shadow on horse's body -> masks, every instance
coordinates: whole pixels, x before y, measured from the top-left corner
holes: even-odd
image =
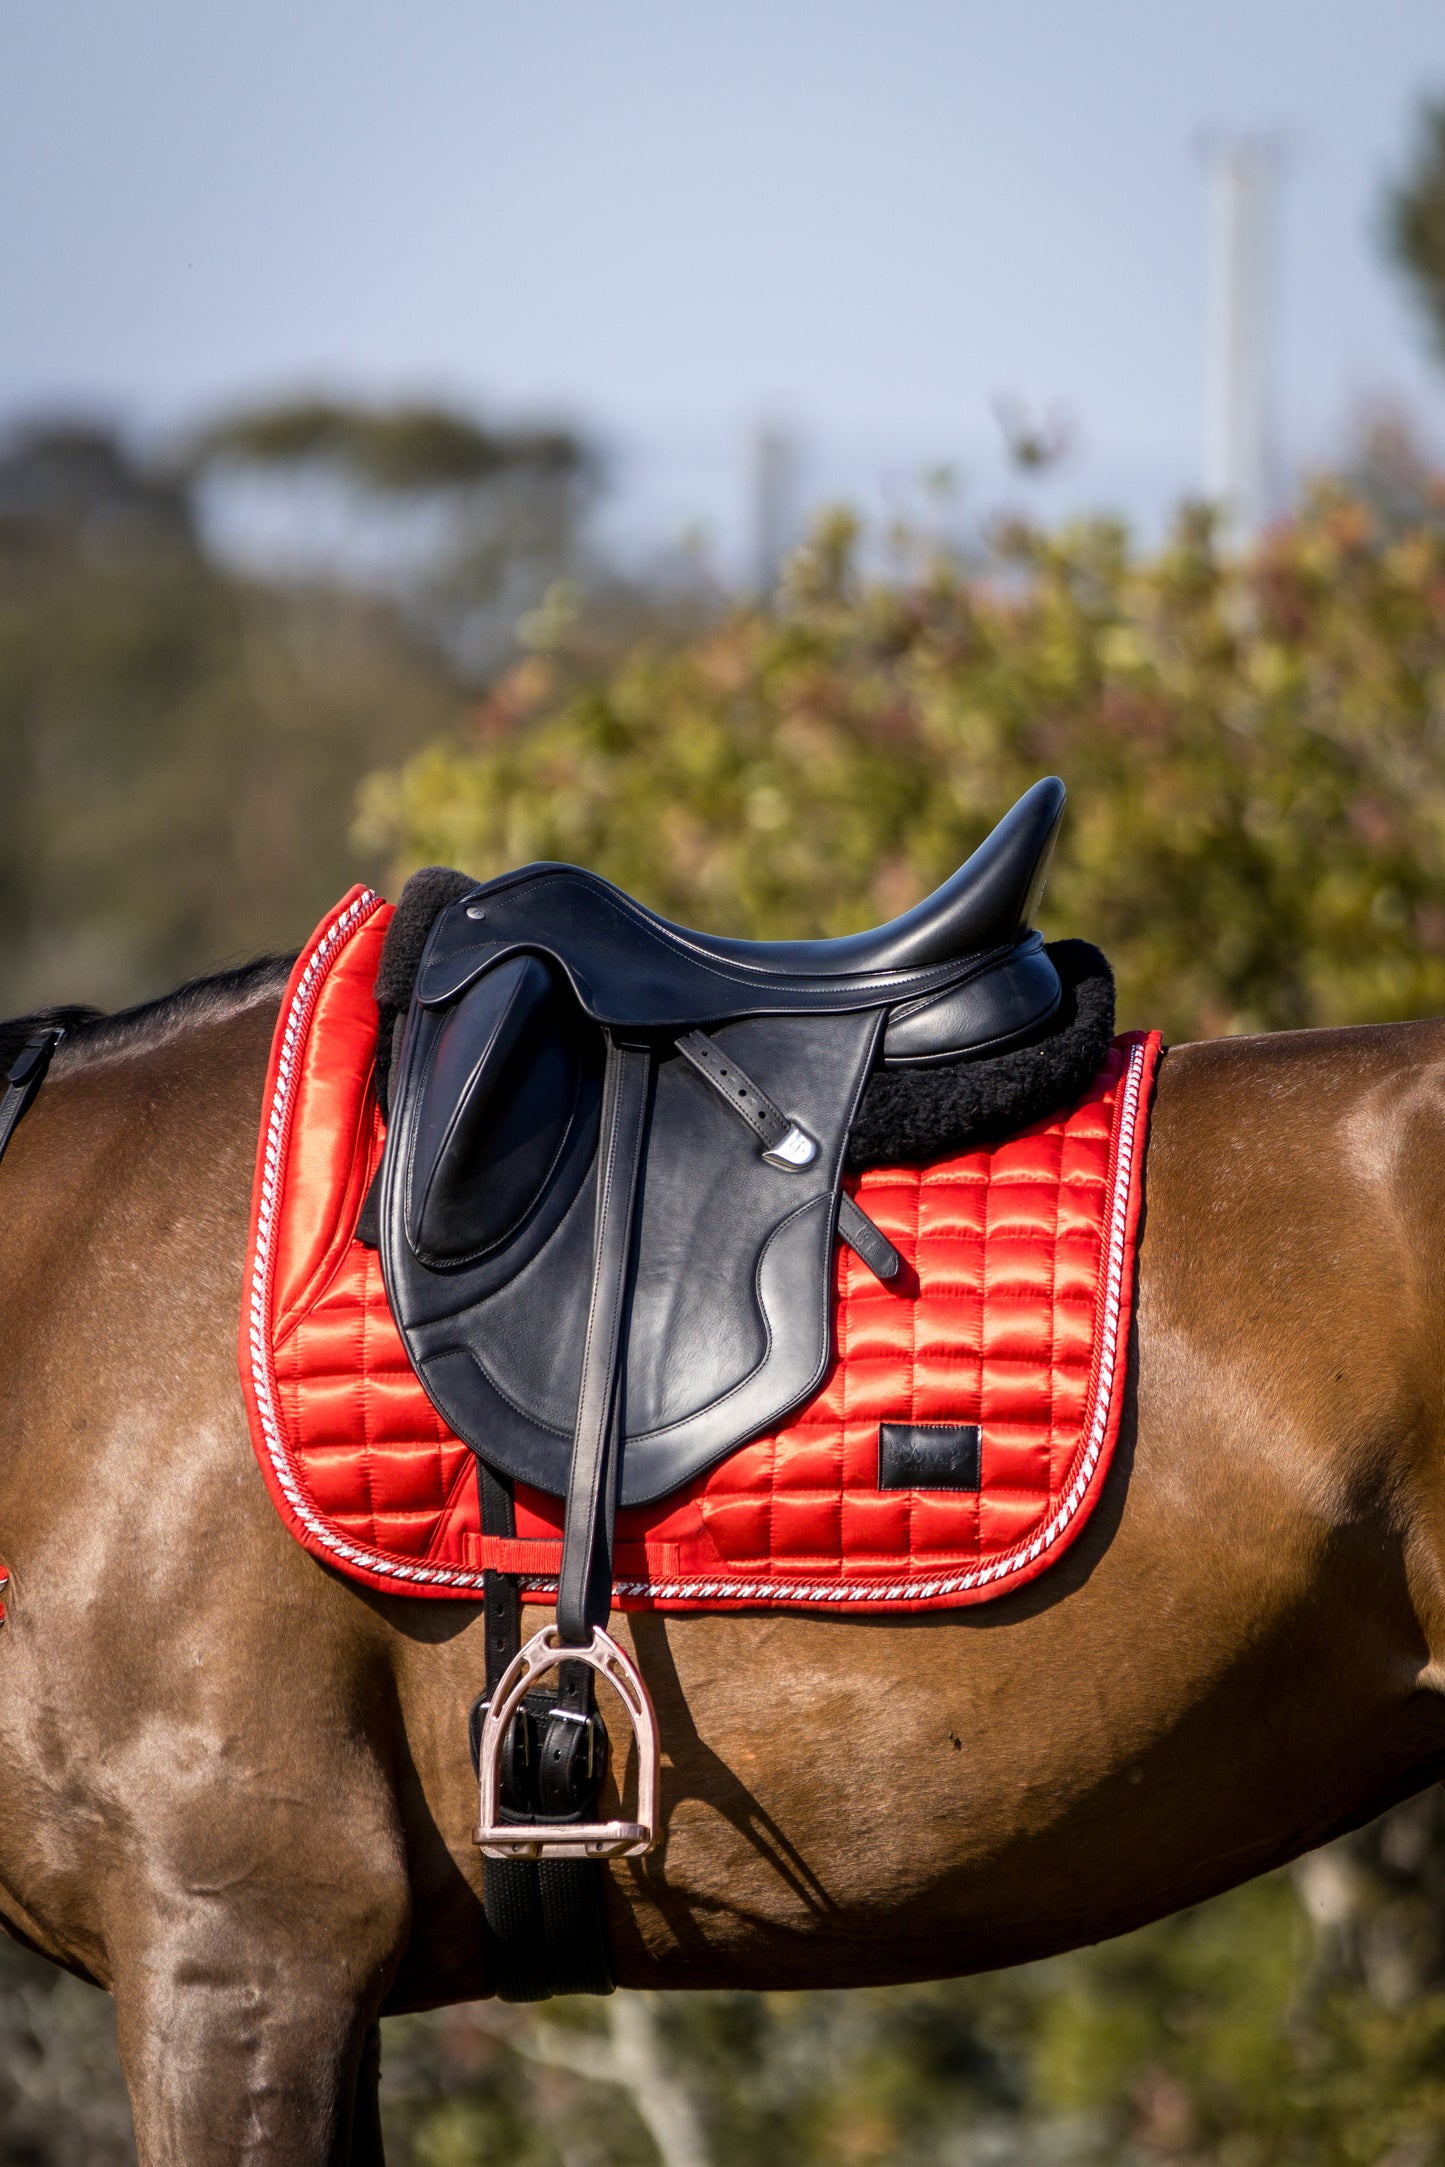
[[[1119,1932],[1241,1880],[1373,1815],[1444,1771],[1445,1025],[1419,1024],[1187,1046],[1164,1062],[1149,1153],[1133,1397],[1104,1500],[1073,1550],[1032,1587],[981,1608],[891,1622],[729,1615],[621,1619],[658,1705],[665,1754],[665,1846],[612,1872],[608,1915],[617,1970],[626,1985],[795,1987],[906,1980],[1002,1965]],[[36,1948],[112,1989],[144,2163],[378,2159],[370,2039],[377,2014],[486,1994],[466,1710],[484,1673],[478,1607],[369,1596],[316,1564],[282,1529],[252,1456],[235,1367],[237,1313],[258,1110],[278,987],[272,980],[198,1011],[66,1048],[0,1169],[0,1551],[13,1572],[0,1651],[0,1915]]]

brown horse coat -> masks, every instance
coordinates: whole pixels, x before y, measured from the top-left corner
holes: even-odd
[[[902,1980],[997,1966],[1119,1932],[1238,1881],[1374,1814],[1445,1770],[1445,1025],[1422,1024],[1197,1045],[1172,1052],[1161,1073],[1149,1160],[1132,1401],[1105,1497],[1075,1548],[1035,1585],[981,1609],[896,1622],[747,1616],[623,1619],[658,1707],[665,1753],[663,1848],[613,1871],[608,1907],[616,1962],[627,1985],[786,1987]],[[271,1509],[248,1440],[233,1356],[255,1134],[276,996],[267,994],[64,1050],[0,1169],[0,1552],[13,1573],[0,1649],[0,1915],[18,1935],[114,1992],[143,2162],[314,2163],[378,2157],[369,2041],[377,2014],[486,1993],[465,1713],[483,1675],[477,1610],[363,1594],[299,1550]]]

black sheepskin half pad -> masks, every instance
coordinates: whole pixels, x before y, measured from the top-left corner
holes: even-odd
[[[867,1084],[848,1140],[847,1163],[854,1170],[889,1164],[929,1162],[967,1148],[1004,1139],[1030,1123],[1070,1106],[1099,1071],[1114,1035],[1115,989],[1112,971],[1103,953],[1085,941],[1066,940],[1046,945],[1062,984],[1062,1001],[1044,1037],[1031,1044],[990,1057],[934,1068],[878,1070]]]
[[[373,992],[380,1015],[375,1081],[376,1098],[384,1114],[389,1110],[389,1079],[395,1051],[396,1025],[406,1017],[426,944],[435,920],[442,910],[479,886],[476,878],[445,867],[426,867],[409,876],[385,935]]]

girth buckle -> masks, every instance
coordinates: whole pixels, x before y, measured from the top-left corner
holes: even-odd
[[[659,1752],[656,1716],[647,1689],[633,1661],[605,1630],[594,1626],[590,1645],[573,1646],[563,1642],[554,1621],[534,1635],[512,1660],[490,1698],[482,1728],[479,1751],[479,1823],[473,1839],[486,1857],[502,1859],[595,1859],[641,1856],[657,1843],[660,1800]],[[536,1682],[565,1663],[579,1663],[593,1670],[616,1691],[628,1715],[637,1743],[637,1821],[525,1822],[502,1820],[502,1757],[513,1720]]]

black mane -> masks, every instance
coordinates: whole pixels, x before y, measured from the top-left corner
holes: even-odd
[[[279,998],[296,957],[269,953],[227,970],[189,980],[169,994],[113,1013],[80,1004],[59,1005],[0,1021],[0,1076],[6,1072],[25,1041],[48,1027],[61,1027],[67,1034],[55,1058],[65,1064],[71,1057],[145,1051],[167,1040],[189,1024],[222,1020],[274,992]]]

